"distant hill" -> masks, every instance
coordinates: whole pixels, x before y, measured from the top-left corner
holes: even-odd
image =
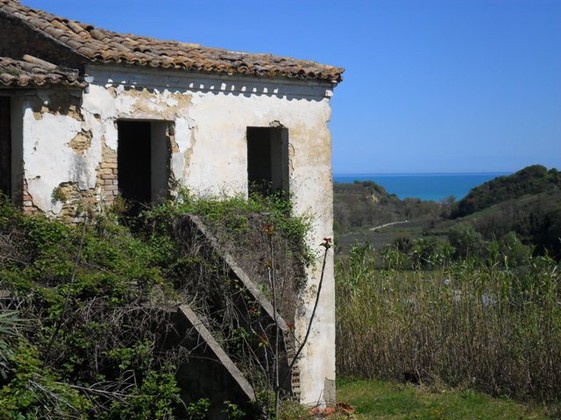
[[[554,168],[549,170],[542,165],[531,165],[511,175],[499,177],[472,189],[466,197],[458,202],[451,212],[451,218],[456,220],[470,223],[479,232],[487,238],[501,238],[510,232],[514,232],[525,244],[534,246],[536,254],[547,254],[559,259],[561,258],[561,172]]]
[[[531,165],[509,176],[501,176],[472,189],[466,197],[458,202],[447,200],[439,203],[410,198],[402,200],[372,181],[356,181],[352,184],[334,183],[334,207],[335,231],[340,248],[348,249],[355,243],[368,243],[378,248],[394,242],[398,238],[407,237],[411,239],[426,236],[445,238],[454,226],[468,223],[487,240],[500,239],[513,233],[526,245],[533,246],[536,254],[547,254],[561,260],[561,173],[556,169],[548,169],[540,165]]]
[[[464,217],[471,214],[502,202],[519,198],[529,195],[534,195],[542,193],[547,193],[561,190],[561,172],[554,168],[549,170],[545,167],[541,165],[531,165],[511,175],[498,177],[479,186],[472,189],[467,196],[458,202],[456,207],[452,213],[452,218]]]
[[[336,230],[346,230],[356,228],[367,228],[403,220],[424,217],[436,217],[440,211],[440,204],[430,201],[425,201],[415,198],[408,198],[401,200],[394,194],[390,194],[381,186],[372,181],[356,181],[352,183],[334,183],[334,206]]]
[[[391,242],[396,237],[394,233],[387,235],[377,229],[386,226],[412,229],[419,232],[434,220],[438,219],[445,204],[413,198],[401,200],[394,194],[390,194],[381,186],[372,181],[356,181],[352,183],[334,183],[334,226],[339,247],[348,249],[356,242],[362,243],[367,242],[379,247]]]

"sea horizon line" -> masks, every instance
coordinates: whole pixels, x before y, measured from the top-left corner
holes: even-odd
[[[360,177],[373,176],[452,176],[459,175],[457,176],[474,175],[504,175],[513,174],[515,171],[479,171],[477,172],[372,172],[350,173],[338,173],[334,172],[332,177],[349,177],[356,176]]]

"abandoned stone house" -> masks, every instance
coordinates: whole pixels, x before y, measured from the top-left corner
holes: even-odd
[[[332,92],[341,79],[342,69],[313,62],[262,54],[251,54],[204,47],[198,45],[116,33],[26,7],[15,0],[0,0],[0,189],[26,212],[42,212],[53,217],[74,217],[79,204],[101,207],[111,204],[117,195],[134,202],[151,203],[168,195],[172,185],[182,185],[197,195],[222,195],[247,194],[252,185],[266,183],[269,189],[290,191],[296,213],[314,215],[309,241],[316,246],[332,234],[331,140],[328,125]],[[334,396],[335,362],[335,321],[333,260],[331,255],[327,262],[322,295],[311,338],[299,362],[301,402],[311,404],[332,400]],[[318,280],[320,263],[308,270],[308,288],[312,292]],[[304,334],[307,317],[313,304],[310,300],[308,314],[296,323],[296,334]]]

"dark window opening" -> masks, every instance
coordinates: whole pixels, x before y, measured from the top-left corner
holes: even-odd
[[[128,215],[135,215],[149,204],[158,201],[166,196],[169,176],[169,164],[170,154],[167,133],[167,123],[163,122],[129,121],[118,121],[118,178],[119,192],[128,204],[129,208]]]
[[[281,192],[281,191],[288,192],[288,129],[280,127],[247,127],[247,134],[248,156],[248,188],[250,194],[256,192],[265,195]]]
[[[10,97],[0,97],[0,192],[9,197],[12,197],[12,151],[11,128]]]

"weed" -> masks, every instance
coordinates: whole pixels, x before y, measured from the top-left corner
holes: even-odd
[[[224,407],[223,412],[227,417],[227,418],[232,420],[244,418],[246,414],[237,404],[233,403],[230,401],[226,400],[225,402],[224,400]]]
[[[207,414],[210,407],[210,400],[207,398],[202,398],[198,400],[190,403],[189,403],[186,408],[187,415],[190,420],[196,420],[200,419],[203,420],[207,418]]]
[[[337,266],[338,369],[340,373],[426,384],[439,380],[451,386],[468,386],[496,395],[504,395],[541,401],[556,401],[561,393],[561,373],[552,367],[561,363],[561,306],[561,276],[557,262],[545,257],[532,258],[528,266],[522,271],[471,257],[452,261],[431,270],[379,269],[379,256],[369,248],[357,248],[346,258],[339,259]]]
[[[66,224],[40,216],[26,217],[6,203],[0,203],[0,286],[10,297],[0,302],[0,310],[18,307],[18,316],[29,320],[30,327],[17,336],[3,335],[0,339],[0,367],[5,374],[0,395],[3,404],[0,417],[7,413],[41,416],[40,405],[63,418],[70,416],[62,409],[71,410],[74,417],[87,416],[106,418],[171,418],[177,413],[203,419],[210,408],[203,400],[183,408],[171,366],[180,366],[187,358],[186,350],[168,349],[164,344],[173,324],[164,304],[187,300],[201,310],[213,331],[221,338],[225,347],[247,372],[253,371],[253,384],[268,387],[268,364],[282,352],[283,343],[279,342],[278,352],[271,357],[270,349],[275,333],[270,320],[216,252],[198,236],[185,231],[186,214],[199,214],[225,251],[235,256],[245,270],[257,279],[267,294],[273,293],[267,282],[268,268],[273,269],[279,289],[277,310],[291,322],[298,304],[297,295],[305,280],[304,265],[314,259],[305,242],[310,219],[292,217],[291,203],[279,197],[262,197],[197,200],[182,192],[174,201],[146,210],[136,219],[119,215],[123,208],[107,209],[101,214],[88,216],[82,225]],[[242,410],[233,401],[225,405],[229,418],[241,418]],[[262,226],[274,226],[274,238],[266,236]],[[274,262],[268,250],[268,244],[274,247]],[[0,327],[10,331],[9,318]],[[14,351],[16,344],[25,350]],[[260,351],[264,358],[254,357]],[[26,397],[17,400],[16,393]]]

